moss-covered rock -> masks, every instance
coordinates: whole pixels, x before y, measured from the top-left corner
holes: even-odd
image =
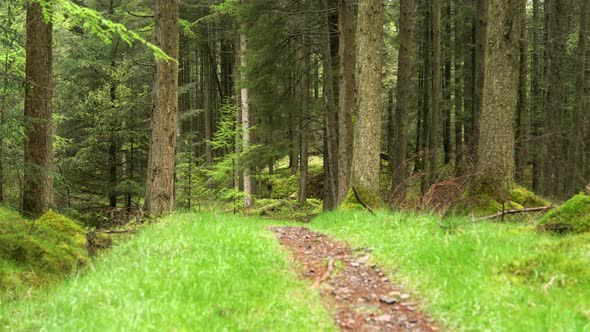
[[[582,193],[580,193],[569,200],[557,208],[546,214],[540,221],[538,225],[538,229],[544,231],[561,234],[570,233],[581,233],[590,232],[590,196]]]

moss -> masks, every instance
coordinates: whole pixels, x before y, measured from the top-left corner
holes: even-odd
[[[299,188],[299,175],[294,175],[287,177],[277,176],[271,177],[270,181],[272,185],[272,197],[276,199],[282,199],[287,198],[298,192]]]
[[[503,206],[501,201],[494,199],[495,196],[485,192],[486,186],[479,186],[475,192],[473,189],[467,191],[459,202],[454,205],[447,211],[446,215],[471,215],[477,217],[491,215],[500,212],[504,209],[515,209],[519,210],[531,207],[547,206],[551,203],[523,187],[513,183],[506,196],[506,202]]]
[[[486,195],[474,196],[469,196],[466,194],[464,194],[463,198],[448,210],[445,215],[450,216],[466,215],[481,216],[491,215],[503,210],[502,204],[496,201],[490,197]]]
[[[546,214],[540,221],[538,225],[539,230],[555,233],[581,233],[590,232],[590,196],[580,193],[569,200],[559,207]]]
[[[83,228],[72,220],[53,212],[48,212],[35,221],[28,221],[14,213],[1,209],[0,214],[0,262],[0,297],[11,296],[18,293],[18,289],[27,289],[33,286],[43,285],[60,278],[70,273],[80,266],[87,264],[88,258],[85,242],[85,233]]]
[[[549,206],[551,203],[543,198],[539,196],[527,189],[521,186],[517,185],[513,185],[509,193],[511,201],[512,201],[524,207],[524,208],[545,206]]]
[[[373,210],[377,209],[381,207],[383,203],[379,194],[365,188],[359,186],[350,189],[344,201],[339,208],[344,209],[365,209],[365,206]]]
[[[322,212],[322,201],[317,199],[310,198],[303,204],[299,204],[297,200],[293,199],[285,199],[279,200],[263,199],[257,200],[257,207],[258,208],[244,211],[245,215],[262,216],[271,217],[275,219],[297,220],[306,221],[319,214]]]
[[[557,243],[553,243],[542,246],[540,251],[533,255],[518,258],[504,267],[501,271],[508,274],[512,282],[524,284],[529,283],[539,283],[547,287],[548,283],[554,287],[567,288],[582,283],[588,283],[590,280],[589,258],[587,254],[590,242],[588,238],[582,235],[565,238]]]

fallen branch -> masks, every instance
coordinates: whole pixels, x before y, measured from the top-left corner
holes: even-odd
[[[134,233],[138,231],[136,230],[107,230],[105,231],[100,231],[100,233],[107,234],[119,234],[130,233]]]
[[[315,281],[312,287],[312,288],[316,288],[320,286],[319,285],[328,279],[333,271],[334,267],[335,259],[332,257],[330,257],[328,264],[328,268],[324,274],[320,278]]]
[[[515,209],[505,210],[492,215],[481,217],[474,220],[475,221],[480,221],[497,218],[498,217],[502,217],[506,215],[516,214],[520,213],[539,212],[543,212],[548,211],[554,208],[553,206],[547,206],[545,207],[539,207],[520,209]]]

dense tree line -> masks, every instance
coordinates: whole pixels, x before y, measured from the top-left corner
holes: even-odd
[[[386,205],[396,208],[409,206],[439,182],[453,181],[474,195],[487,194],[502,202],[508,189],[516,182],[548,197],[562,200],[583,189],[590,180],[590,119],[587,109],[590,95],[588,29],[590,6],[585,0],[399,0],[261,0],[221,1],[207,0],[165,1],[119,0],[41,1],[7,0],[0,2],[0,127],[0,201],[34,215],[53,207],[82,211],[107,208],[145,209],[153,213],[165,213],[177,207],[190,208],[210,199],[254,205],[256,198],[284,198],[291,195],[278,190],[284,180],[302,205],[309,198],[321,198],[327,210],[355,200],[370,209]]]

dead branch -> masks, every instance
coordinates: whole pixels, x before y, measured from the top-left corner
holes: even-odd
[[[550,210],[554,208],[553,206],[547,206],[545,207],[539,207],[520,209],[515,209],[505,210],[492,215],[481,217],[474,220],[475,221],[480,221],[497,218],[498,217],[502,217],[506,215],[534,212],[544,212]]]

